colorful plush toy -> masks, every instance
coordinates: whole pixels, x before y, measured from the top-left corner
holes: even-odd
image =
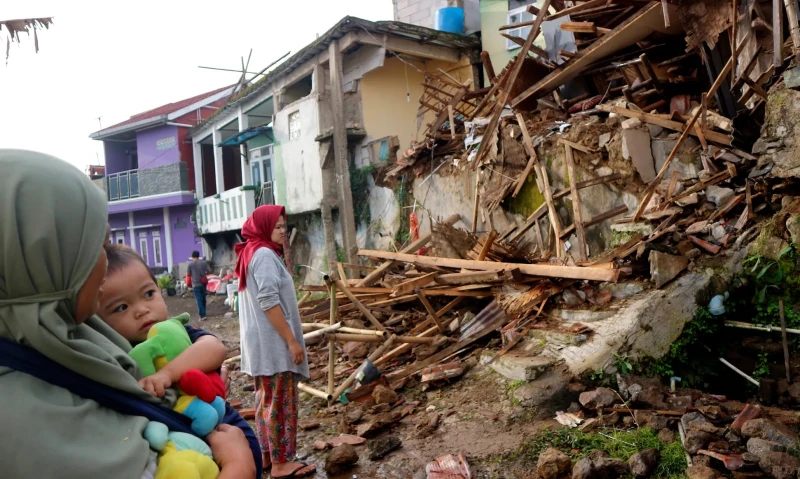
[[[178,383],[180,395],[173,409],[192,419],[192,430],[200,436],[207,436],[222,420],[225,413],[225,387],[218,372],[206,373],[197,370],[190,370],[183,374]],[[191,318],[187,312],[180,316],[155,324],[148,332],[147,340],[137,345],[131,350],[130,355],[137,363],[145,377],[154,374],[192,344],[188,334],[183,325]]]
[[[170,432],[165,424],[151,420],[146,427],[143,435],[153,449],[159,452],[158,462],[154,479],[215,479],[219,476],[220,470],[214,460],[210,449],[204,441],[193,435],[177,432]]]

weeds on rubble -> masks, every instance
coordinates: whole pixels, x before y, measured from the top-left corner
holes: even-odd
[[[371,216],[369,202],[370,190],[369,179],[375,170],[375,165],[371,164],[361,168],[350,168],[350,182],[352,194],[353,206],[356,220],[368,226],[371,221]]]
[[[682,447],[679,440],[665,446],[658,438],[657,433],[647,428],[641,428],[625,431],[611,430],[601,431],[602,434],[587,434],[571,428],[547,430],[525,442],[520,449],[506,454],[499,460],[504,461],[521,459],[536,463],[539,455],[549,447],[556,448],[569,455],[575,462],[586,456],[593,450],[603,450],[613,458],[628,460],[631,455],[646,449],[655,448],[661,453],[657,470],[650,477],[676,479],[685,477],[686,463]]]
[[[681,334],[671,345],[666,355],[659,359],[646,358],[639,363],[636,369],[646,376],[665,379],[674,376],[680,376],[685,386],[703,386],[705,376],[714,374],[714,369],[709,365],[716,363],[700,361],[700,357],[707,355],[709,351],[708,344],[714,344],[712,340],[719,328],[719,322],[715,321],[706,308],[702,307],[696,310],[693,319],[686,323]]]
[[[770,372],[769,363],[769,357],[768,353],[763,352],[759,353],[752,375],[753,378],[758,379],[763,378],[769,376]]]
[[[395,235],[394,242],[401,246],[405,245],[411,237],[409,216],[403,208],[408,201],[409,195],[405,177],[405,175],[395,188],[395,193],[401,212],[399,215],[400,220],[400,224]]]
[[[517,380],[508,384],[506,388],[506,395],[512,405],[516,407],[520,405],[520,401],[515,397],[514,393],[516,389],[522,386],[527,383],[527,381],[521,380]]]
[[[631,360],[627,354],[621,354],[614,352],[613,354],[615,359],[612,363],[612,365],[620,374],[624,376],[629,374],[633,372],[634,368],[633,363],[632,365]]]

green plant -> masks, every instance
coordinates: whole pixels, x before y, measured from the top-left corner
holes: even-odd
[[[356,220],[361,223],[368,225],[371,221],[371,216],[369,204],[370,189],[369,178],[375,170],[375,166],[371,164],[361,168],[350,168],[350,183],[352,195],[353,205]]]
[[[765,351],[759,354],[752,375],[756,379],[764,378],[768,376],[770,372],[769,365],[768,355]]]
[[[615,359],[611,365],[616,368],[618,372],[624,376],[629,374],[634,371],[634,367],[630,359],[627,354],[619,354],[615,352],[613,354]]]
[[[553,430],[549,429],[525,442],[519,449],[503,455],[502,460],[512,460],[521,459],[535,463],[541,453],[549,447],[554,447],[569,455],[575,461],[587,456],[593,450],[600,450],[608,453],[611,457],[626,460],[632,455],[642,450],[652,448],[659,451],[661,457],[658,465],[651,477],[675,479],[685,477],[686,461],[680,441],[665,445],[658,438],[657,433],[647,428],[639,428],[627,431],[610,430],[601,434],[585,434],[576,429],[565,428]]]
[[[169,275],[165,275],[160,277],[157,279],[157,284],[160,289],[169,289],[174,287],[175,283],[171,276]]]
[[[697,359],[708,352],[707,344],[713,343],[712,339],[719,329],[719,324],[715,321],[706,308],[701,307],[696,310],[693,319],[686,323],[680,336],[671,344],[668,353],[658,359],[649,358],[640,362],[638,369],[646,376],[666,378],[677,375],[682,377],[683,383],[690,386],[702,385],[705,375],[713,375],[715,371],[711,365],[716,365],[713,361],[705,362]]]
[[[756,284],[756,294],[754,301],[762,305],[766,300],[768,290],[781,293],[781,285],[787,275],[794,269],[793,250],[791,246],[787,246],[780,251],[776,259],[772,259],[761,255],[754,255],[746,258],[743,264],[746,272],[749,268],[749,275],[752,276]]]
[[[411,237],[409,216],[403,208],[408,201],[408,194],[405,177],[402,177],[395,189],[395,195],[397,198],[400,209],[401,207],[400,220],[400,224],[394,238],[395,242],[400,245],[405,245]]]

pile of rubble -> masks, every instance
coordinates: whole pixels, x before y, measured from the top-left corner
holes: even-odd
[[[686,454],[687,476],[691,479],[730,476],[738,478],[772,477],[781,479],[796,478],[800,469],[800,444],[797,434],[789,426],[800,424],[800,412],[742,403],[688,389],[665,390],[659,380],[634,377],[619,377],[619,393],[606,387],[581,393],[579,403],[573,404],[567,413],[559,413],[559,421],[587,433],[646,427],[657,433],[660,441],[667,445],[679,440]],[[595,477],[623,477],[631,474],[637,477],[649,477],[657,468],[659,452],[655,449],[647,449],[633,455],[627,460],[615,459],[593,452],[572,466],[568,456],[557,450],[550,450],[539,456],[538,471],[540,478],[558,478],[571,470],[573,479],[587,479]]]

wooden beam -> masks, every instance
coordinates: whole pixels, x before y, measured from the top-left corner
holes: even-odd
[[[371,273],[366,276],[358,285],[360,287],[367,287],[373,285],[382,278],[385,274],[395,263],[394,261],[386,261]],[[432,239],[432,234],[430,233],[423,236],[418,240],[413,242],[401,250],[402,253],[411,253],[425,246]],[[460,214],[453,214],[441,223],[451,226],[458,222],[460,219]]]
[[[382,258],[411,263],[418,263],[433,266],[482,271],[518,269],[522,273],[528,275],[535,276],[617,282],[619,275],[619,271],[612,269],[586,268],[538,264],[527,264],[469,260],[423,256],[372,250],[362,250],[358,253],[362,256]],[[426,291],[429,296],[434,291]]]
[[[783,66],[783,45],[784,41],[783,30],[783,15],[782,0],[772,0],[772,9],[773,17],[772,21],[773,31],[773,67],[777,70]],[[797,18],[793,19],[796,23]]]
[[[588,154],[597,153],[597,151],[581,144],[577,143],[564,139],[559,139],[558,142],[563,145],[566,145],[572,148],[583,152]]]
[[[675,131],[682,132],[686,129],[686,124],[662,118],[658,115],[636,111],[620,107],[604,105],[597,105],[597,109],[605,112],[614,113],[629,118],[637,118],[645,122]],[[732,140],[731,136],[717,132],[708,130],[705,134],[707,141],[726,146],[730,146]],[[693,136],[697,136],[697,131],[691,128],[689,132]]]
[[[495,72],[489,53],[486,51],[482,51],[480,55],[482,62],[488,78],[491,84],[494,84],[496,80],[496,76]]]
[[[560,30],[564,31],[580,33],[596,33],[597,31],[594,22],[583,22],[565,21],[559,25]]]
[[[573,212],[574,224],[578,241],[578,254],[580,262],[588,260],[587,251],[587,247],[582,214],[581,209],[581,204],[577,186],[577,177],[575,171],[573,153],[572,147],[567,143],[564,147],[566,151],[566,161],[568,173],[568,177],[570,184]]]
[[[523,278],[517,268],[513,270],[489,271],[485,271],[462,273],[454,273],[442,274],[435,279],[438,284],[451,285],[493,284],[497,283],[519,281]]]
[[[392,296],[403,296],[412,293],[417,288],[426,286],[433,282],[435,277],[439,273],[433,272],[401,283],[394,286]]]
[[[597,7],[601,5],[606,6],[608,0],[591,0],[576,6],[568,8],[563,9],[553,14],[547,16],[546,20],[549,21],[556,19],[592,8]]]
[[[559,258],[563,255],[563,249],[561,245],[560,232],[562,228],[554,203],[553,196],[550,188],[548,176],[546,170],[538,159],[534,163],[534,167],[539,178],[541,191],[545,197],[550,222],[556,238],[556,253]],[[537,156],[525,122],[523,117],[519,111],[516,115],[517,120],[522,127],[523,141],[524,146],[530,156],[534,158]]]
[[[345,295],[359,310],[378,330],[386,332],[386,329],[375,317],[349,290],[342,280],[336,279],[334,282],[337,288],[342,291]]]
[[[648,36],[657,29],[663,29],[662,21],[661,5],[657,2],[652,2],[629,17],[609,33],[596,40],[587,48],[580,51],[577,57],[560,66],[560,68],[527,89],[512,100],[511,105],[516,108],[527,99],[533,97],[538,98],[544,96],[563,85],[567,80],[578,76],[597,62],[605,59],[610,55],[627,46],[632,45]]]
[[[440,320],[436,311],[432,306],[428,300],[424,292],[417,287],[414,292],[428,313],[430,320],[431,318],[441,332],[444,334],[445,330],[444,326]]]
[[[607,220],[625,213],[628,211],[628,207],[623,205],[596,216],[590,218],[583,223],[584,228],[586,228]],[[562,238],[568,237],[571,232],[576,228],[574,224],[568,227],[562,231]]]
[[[537,16],[529,34],[525,42],[517,56],[510,73],[505,82],[505,87],[501,92],[489,122],[485,130],[484,139],[481,143],[475,159],[473,162],[476,169],[481,163],[487,152],[494,137],[497,133],[498,125],[502,111],[504,110],[509,98],[510,93],[522,68],[525,59],[536,37],[539,35],[541,24],[544,18],[542,15]],[[552,0],[544,0],[540,10],[547,12],[550,7]]]

